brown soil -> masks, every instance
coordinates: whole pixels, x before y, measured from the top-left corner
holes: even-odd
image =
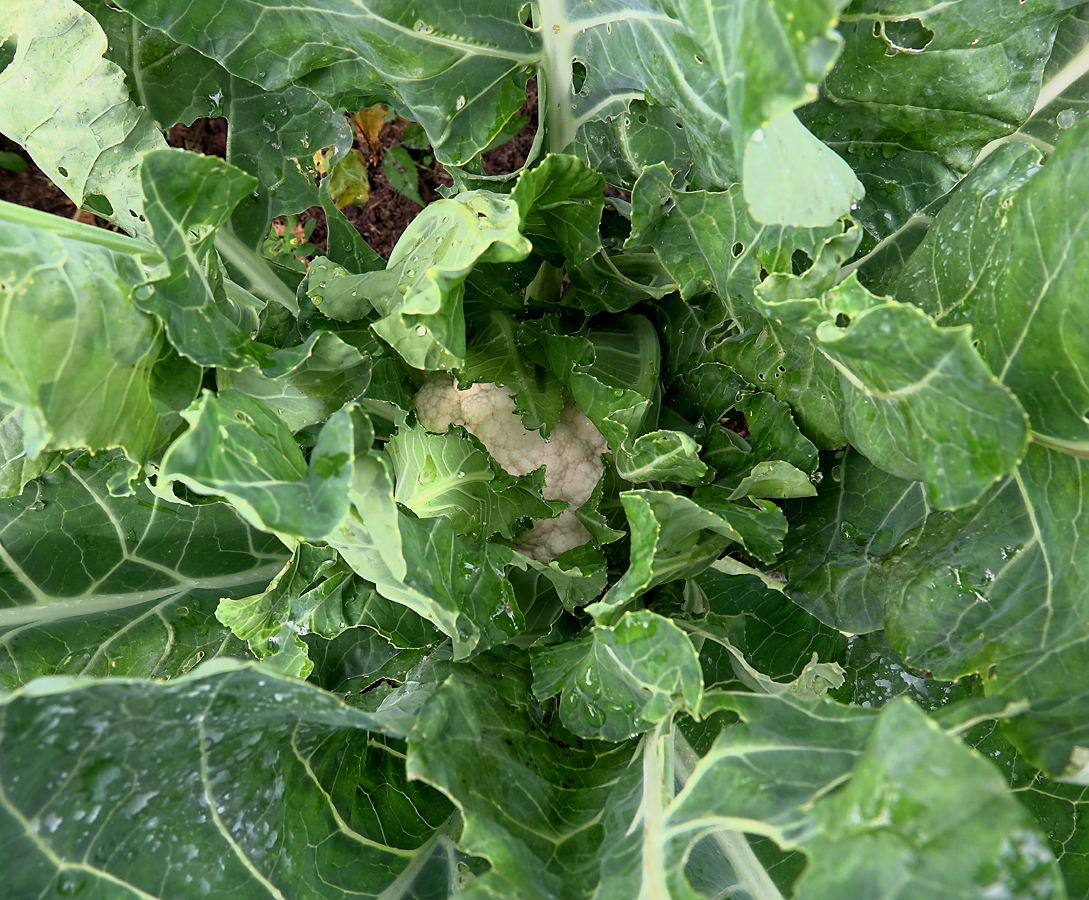
[[[76,207],[59,188],[54,185],[45,174],[38,169],[19,145],[0,135],[0,151],[14,152],[29,163],[29,170],[16,174],[0,167],[0,199],[16,204],[71,218],[76,215]]]
[[[527,99],[517,114],[528,116],[528,121],[511,141],[484,154],[482,160],[485,173],[489,175],[503,174],[515,171],[525,164],[534,140],[538,126],[537,102],[538,96],[536,78],[530,78],[527,84]]]
[[[355,144],[371,162],[368,168],[371,190],[367,204],[347,206],[343,213],[381,257],[388,258],[400,235],[421,210],[419,205],[391,188],[382,170],[381,159],[387,149],[400,143],[407,122],[395,118],[383,126],[375,153],[361,137]],[[0,199],[107,227],[114,227],[89,213],[77,211],[73,203],[33,163],[20,147],[0,135],[0,149],[18,153],[31,165],[25,173],[13,173],[0,168]],[[537,92],[535,79],[530,79],[525,103],[519,113],[529,118],[519,133],[508,143],[483,155],[485,173],[496,174],[515,171],[525,163],[537,129]],[[226,154],[227,124],[226,119],[199,119],[191,125],[176,124],[167,136],[168,145],[223,158]],[[411,152],[418,164],[418,190],[425,204],[439,198],[439,187],[452,185],[452,178],[428,150]],[[322,208],[314,207],[299,214],[300,221],[318,220],[310,240],[322,252],[326,250],[327,231]]]

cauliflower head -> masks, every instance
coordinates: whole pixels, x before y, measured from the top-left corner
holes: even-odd
[[[416,412],[422,427],[434,432],[445,432],[451,424],[460,425],[479,439],[499,465],[510,474],[525,475],[545,465],[544,499],[567,501],[568,507],[556,518],[537,520],[531,529],[519,536],[516,549],[535,559],[545,561],[590,540],[590,534],[574,514],[590,497],[603,472],[601,457],[607,448],[605,438],[572,400],[568,400],[548,438],[524,428],[508,388],[489,383],[475,384],[465,390],[459,390],[453,375],[432,375],[416,396]]]

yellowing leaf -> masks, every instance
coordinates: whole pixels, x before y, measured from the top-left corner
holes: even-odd
[[[328,191],[338,209],[343,209],[346,205],[363,204],[368,200],[370,188],[366,164],[362,152],[352,149],[348,155],[334,166],[329,178]]]

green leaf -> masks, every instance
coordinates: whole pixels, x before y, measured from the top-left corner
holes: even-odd
[[[855,152],[880,151],[886,144],[930,153],[961,174],[971,168],[979,149],[993,139],[1013,132],[1031,113],[1062,6],[1073,5],[1051,0],[1030,0],[995,16],[986,0],[961,0],[943,5],[907,1],[888,4],[866,2],[854,5],[839,27],[846,47],[822,86],[820,99],[803,110],[802,119],[825,141],[854,146]]]
[[[257,196],[247,195],[234,210],[230,226],[245,245],[256,248],[274,216],[297,213],[321,202],[313,159],[315,149],[333,147],[334,162],[344,156],[352,142],[347,121],[305,86],[293,83],[278,91],[266,91],[249,81],[232,76],[218,64],[190,47],[179,45],[158,28],[150,27],[103,0],[90,0],[83,5],[98,21],[110,41],[105,56],[123,69],[132,101],[147,110],[164,131],[177,122],[191,123],[202,117],[224,117],[227,121],[226,161],[258,178]]]
[[[433,370],[458,366],[465,357],[464,311],[462,301],[465,279],[477,262],[505,262],[521,260],[529,253],[530,243],[519,233],[520,223],[517,205],[500,195],[479,191],[460,193],[456,199],[436,201],[412,221],[395,246],[386,270],[343,280],[338,288],[347,292],[349,283],[372,303],[381,316],[371,327],[413,367]],[[320,309],[325,310],[324,302],[314,298]]]
[[[0,468],[0,497],[12,497],[21,494],[25,485],[44,473],[52,471],[61,463],[64,453],[59,451],[41,451],[35,459],[29,459],[24,448],[23,408],[0,402]]]
[[[679,751],[678,769],[692,774],[662,816],[661,833],[670,835],[660,863],[681,897],[679,862],[694,837],[716,828],[736,828],[772,836],[780,845],[801,847],[811,861],[796,889],[796,896],[814,899],[840,895],[843,884],[850,884],[851,896],[865,896],[873,884],[886,892],[901,884],[950,896],[984,894],[993,884],[1009,885],[1013,896],[1061,896],[1061,881],[1054,861],[1029,819],[989,764],[933,724],[907,700],[896,700],[875,717],[873,711],[776,697],[733,694],[720,696],[724,706],[737,712],[746,723],[726,728],[702,760]]]
[[[420,196],[418,185],[419,177],[415,162],[404,147],[396,146],[387,149],[382,161],[382,169],[392,189],[411,200],[421,207],[425,205]]]
[[[630,567],[600,600],[586,609],[601,624],[609,624],[626,604],[653,586],[678,579],[692,577],[705,569],[733,542],[747,548],[750,543],[762,550],[759,540],[746,542],[743,532],[760,530],[768,541],[782,540],[787,525],[778,509],[768,501],[758,509],[748,510],[736,504],[721,503],[713,511],[705,504],[665,491],[640,490],[624,492],[620,496],[631,534]]]
[[[249,366],[239,371],[217,370],[217,385],[222,390],[237,391],[258,399],[285,421],[291,433],[297,432],[306,427],[319,424],[345,405],[362,398],[370,383],[372,374],[372,361],[357,348],[328,332],[315,332],[299,347],[291,348],[293,358],[282,366],[288,371],[270,376],[256,366]]]
[[[819,617],[848,632],[886,627],[890,643],[910,664],[949,681],[974,672],[990,673],[983,683],[987,694],[1027,699],[1033,706],[1029,713],[1005,725],[1009,737],[1034,765],[1063,780],[1086,783],[1082,748],[1089,746],[1085,712],[1089,691],[1076,664],[1089,637],[1083,592],[1076,587],[1087,565],[1080,535],[1085,531],[1083,463],[1072,456],[1032,446],[1020,468],[991,489],[976,506],[954,512],[928,511],[916,487],[874,472],[855,455],[844,458],[841,489],[814,501],[831,512],[826,526],[799,530],[785,566],[793,591],[796,570],[804,573],[793,596]]]
[[[759,462],[734,490],[729,499],[736,500],[745,497],[778,499],[816,496],[817,492],[809,477],[803,472],[788,463],[781,461]]]
[[[631,742],[616,745],[582,740],[541,722],[539,707],[530,693],[529,673],[513,659],[482,657],[482,669],[463,668],[448,676],[422,711],[409,743],[408,773],[443,790],[459,807],[466,823],[459,846],[492,862],[492,871],[472,882],[465,897],[533,898],[588,896],[598,881],[598,855],[605,834],[599,814],[618,774],[626,768],[634,748]],[[578,802],[572,805],[573,791],[577,792]]]
[[[348,487],[352,479],[353,425],[349,409],[334,414],[324,425],[307,463],[283,420],[258,401],[232,390],[215,395],[208,392],[184,415],[191,427],[166,452],[159,468],[160,488],[177,481],[199,494],[223,496],[255,527],[281,535],[288,543],[298,538],[316,540],[326,537],[345,519],[349,510]]]
[[[1089,12],[1082,6],[1074,8],[1060,24],[1043,73],[1040,92],[1031,116],[1019,129],[1020,133],[1055,146],[1065,131],[1089,115],[1089,53],[1085,50],[1089,42]]]
[[[1089,219],[1074,212],[1089,195],[1080,175],[1089,159],[1089,125],[1071,129],[1042,169],[1037,150],[1014,142],[1000,147],[968,178],[936,220],[927,237],[894,285],[897,297],[908,297],[943,323],[971,323],[980,355],[1025,408],[1035,434],[1048,445],[1083,456],[1089,446],[1089,391],[1084,384],[1089,368],[1089,320],[1080,298],[1087,271],[1086,255],[1078,249],[1089,241]],[[972,233],[963,232],[971,215]]]
[[[929,511],[921,484],[903,481],[877,468],[854,450],[847,450],[820,487],[817,499],[801,505],[788,533],[781,566],[788,579],[787,594],[822,621],[849,634],[862,634],[883,628],[888,586],[888,571],[882,562],[916,529],[924,523]]]
[[[789,300],[790,277],[772,276],[761,288],[762,305],[770,317],[807,335],[841,373],[847,437],[879,466],[900,477],[924,482],[930,502],[940,508],[955,508],[975,501],[996,480],[1017,466],[1027,438],[1024,414],[1012,394],[997,381],[974,348],[967,328],[942,328],[916,307],[874,297],[852,275],[818,300]]]
[[[729,641],[758,672],[778,682],[790,682],[799,678],[810,664],[814,655],[827,662],[846,663],[847,643],[841,632],[829,627],[789,599],[776,582],[778,590],[770,588],[757,574],[729,574],[722,570],[720,560],[695,578],[706,599],[708,615],[730,626],[724,633]],[[719,652],[716,645],[704,642],[700,656],[706,686],[740,689],[733,656]]]
[[[1022,805],[1032,813],[1039,829],[1047,838],[1052,851],[1058,859],[1070,898],[1084,896],[1089,892],[1089,837],[1080,826],[1087,800],[1084,786],[1056,783],[1031,767],[1005,738],[997,722],[984,722],[965,734],[965,741],[999,767],[1008,785]]]
[[[157,281],[148,295],[139,301],[140,307],[156,315],[166,323],[167,335],[179,352],[200,365],[239,369],[259,354],[260,344],[255,347],[250,334],[257,330],[257,313],[261,305],[240,290],[232,296],[229,284],[224,284],[215,252],[215,230],[224,225],[241,199],[251,193],[256,183],[252,177],[218,159],[171,149],[147,153],[140,168],[146,202],[145,211],[155,241],[169,267],[169,276]],[[190,236],[195,233],[201,236],[194,242]]]
[[[494,383],[508,388],[526,430],[540,430],[542,436],[547,437],[559,419],[563,405],[562,384],[546,367],[536,365],[524,358],[518,344],[518,323],[507,311],[491,309],[482,323],[475,323],[474,334],[467,350],[465,363],[459,374],[462,379],[474,383]]]
[[[189,387],[187,403],[199,386],[172,362],[159,320],[137,309],[134,292],[148,279],[147,269],[159,260],[151,246],[78,223],[4,204],[0,209],[0,308],[3,312],[0,353],[0,395],[9,404],[22,408],[22,449],[32,461],[44,450],[124,448],[134,459],[145,459],[163,443],[177,421],[159,392]]]
[[[256,668],[220,665],[165,684],[127,679],[58,679],[41,681],[0,701],[0,844],[22,861],[7,877],[11,896],[31,896],[45,891],[167,898],[196,891],[270,898],[426,891],[441,883],[444,894],[459,882],[451,805],[433,789],[406,781],[399,744],[367,730],[381,728],[381,718],[351,709],[324,691]],[[166,850],[184,835],[184,859]]]
[[[0,168],[13,173],[18,174],[25,172],[29,169],[29,164],[23,157],[16,153],[9,151],[0,151]]]
[[[394,498],[422,518],[441,516],[449,519],[459,533],[487,538],[496,533],[511,539],[519,529],[519,523],[528,518],[550,518],[563,510],[559,502],[542,500],[541,493],[544,486],[544,468],[525,476],[510,476],[490,456],[479,442],[459,426],[452,426],[445,434],[435,434],[418,426],[401,428],[386,445],[393,463],[396,485]]]
[[[551,646],[545,645],[533,653],[534,695],[542,701],[560,692],[559,713],[564,727],[583,738],[622,741],[645,732],[677,710],[698,711],[704,685],[695,651],[685,632],[668,619],[648,611],[626,613],[610,626],[594,626],[588,636]]]
[[[262,587],[280,570],[287,555],[277,539],[252,530],[226,505],[187,506],[167,503],[141,484],[131,497],[112,497],[108,485],[127,465],[118,453],[96,457],[85,453],[72,456],[56,470],[27,485],[21,497],[0,501],[0,542],[4,550],[0,582],[3,586],[0,608],[0,686],[11,689],[40,675],[66,674],[172,677],[189,670],[202,659],[222,655],[240,656],[245,651],[213,617],[219,598],[244,595]]]
[[[532,242],[533,252],[555,266],[577,266],[592,257],[601,247],[600,224],[604,201],[604,178],[574,156],[550,154],[533,169],[520,176],[510,196],[518,206],[522,222],[522,233]]]
[[[749,213],[756,222],[772,225],[788,225],[806,227],[825,226],[848,214],[864,193],[864,189],[849,166],[802,125],[792,111],[774,117],[751,135],[744,149],[743,184]],[[795,165],[807,174],[804,180],[791,178]]]
[[[151,234],[142,214],[143,203],[138,172],[143,153],[166,145],[147,112],[130,101],[121,68],[103,58],[107,50],[107,37],[93,17],[69,0],[11,0],[0,32],[5,44],[17,47],[9,64],[0,71],[0,130],[25,148],[40,169],[80,207],[87,206],[132,234],[145,238]]]
[[[1049,850],[1035,831],[1029,813],[1011,796],[993,767],[935,726],[916,706],[903,699],[891,702],[880,715],[846,787],[817,801],[814,807],[814,835],[799,841],[812,860],[798,885],[798,898],[823,898],[845,890],[854,896],[870,890],[937,891],[948,896],[980,894],[999,889],[1015,896],[1062,896],[1061,876]]]
[[[571,149],[594,169],[603,174],[609,184],[630,191],[646,166],[663,163],[672,171],[688,172],[688,180],[702,188],[708,188],[723,175],[715,169],[721,164],[716,159],[693,156],[686,133],[685,123],[667,107],[636,98],[630,101],[627,107],[609,116],[583,124],[580,130],[580,142]]]
[[[377,102],[385,103],[421,123],[440,161],[460,166],[485,149],[525,101],[525,84],[540,40],[522,25],[518,3],[488,4],[466,17],[455,3],[426,10],[361,8],[331,0],[321,7],[337,20],[337,28],[329,30],[305,7],[288,7],[266,10],[253,27],[237,32],[216,25],[221,14],[233,21],[248,21],[250,10],[244,0],[231,0],[226,7],[199,3],[183,10],[163,0],[127,0],[119,6],[224,66],[230,73],[274,92],[293,82],[302,82],[336,109],[358,110]]]
[[[463,660],[522,633],[526,623],[505,570],[516,558],[515,552],[500,544],[489,543],[478,537],[461,537],[447,517],[418,519],[392,508],[395,518],[388,520],[386,509],[376,514],[371,506],[356,502],[355,511],[327,541],[357,573],[374,584],[382,596],[415,612],[453,639],[454,659]]]

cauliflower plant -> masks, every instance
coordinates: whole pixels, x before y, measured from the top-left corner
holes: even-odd
[[[567,401],[548,439],[524,428],[509,389],[495,384],[479,383],[460,391],[453,376],[442,374],[430,378],[416,396],[416,412],[421,425],[430,431],[445,432],[451,424],[460,425],[478,438],[504,470],[515,475],[527,474],[544,465],[546,470],[544,499],[565,501],[570,505],[556,518],[537,520],[532,528],[519,537],[516,549],[542,562],[590,540],[590,534],[574,514],[589,498],[603,472],[601,456],[607,448],[605,438],[572,400]]]

